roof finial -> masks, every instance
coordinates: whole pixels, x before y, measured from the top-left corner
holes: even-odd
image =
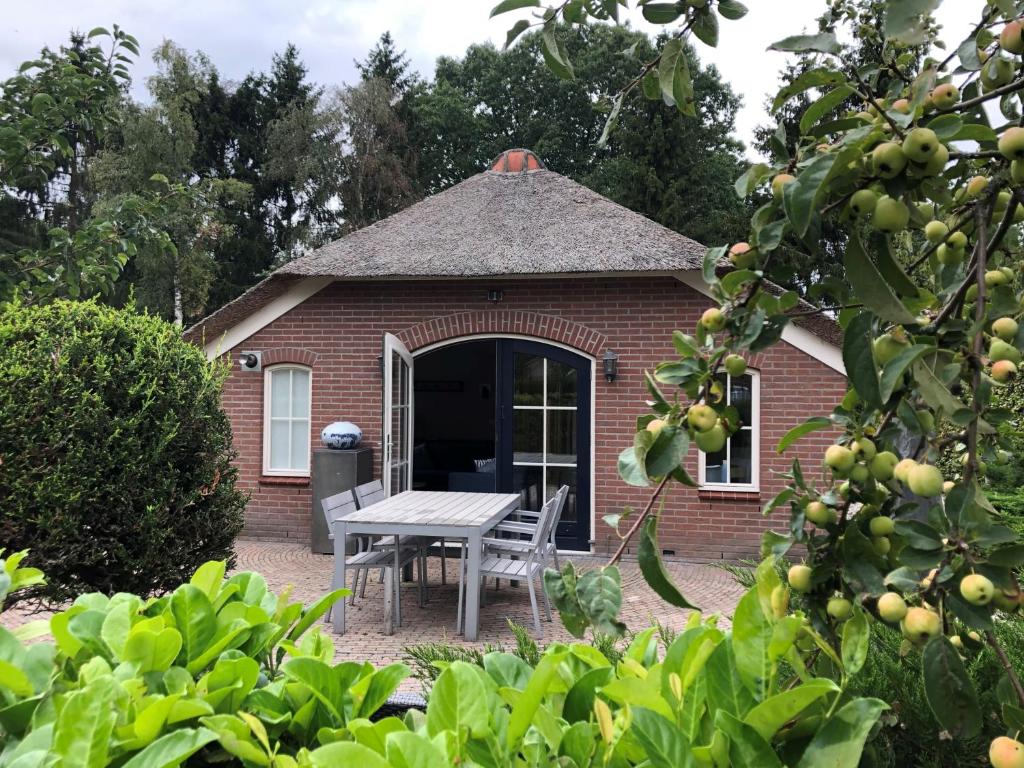
[[[533,151],[521,148],[514,148],[502,152],[491,164],[491,172],[507,174],[525,173],[545,169],[544,165]]]

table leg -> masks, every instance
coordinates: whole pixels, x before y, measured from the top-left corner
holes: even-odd
[[[385,569],[384,600],[384,631],[386,635],[394,635],[395,617],[395,603],[394,596],[397,583],[396,575],[398,571],[393,567]]]
[[[475,529],[467,537],[468,553],[466,579],[466,601],[464,634],[466,641],[476,641],[478,633],[479,617],[481,552],[482,546],[480,529]]]
[[[346,543],[347,537],[345,520],[336,520],[333,526],[334,540],[334,579],[333,588],[344,587],[346,583]],[[337,634],[345,634],[345,613],[347,600],[344,596],[335,602],[332,608],[333,631]]]

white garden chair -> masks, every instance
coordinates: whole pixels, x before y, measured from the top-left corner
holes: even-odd
[[[382,578],[386,570],[395,567],[395,552],[393,546],[372,548],[364,537],[359,537],[356,554],[346,556],[345,567],[353,571],[352,593],[349,598],[350,604],[354,604],[359,585],[360,574],[364,582],[359,596],[363,598],[369,570],[380,569]],[[321,500],[321,505],[327,525],[329,539],[334,540],[333,523],[348,516],[358,509],[352,491],[344,491]],[[419,566],[420,595],[422,604],[425,579],[423,563],[416,548],[402,548],[398,555],[399,568],[416,561]],[[399,580],[395,573],[394,583],[395,617],[397,625],[401,623]],[[332,590],[344,585],[334,584],[332,576]],[[330,621],[330,611],[325,619]]]
[[[485,585],[488,576],[516,581],[526,581],[528,587],[535,627],[539,635],[543,633],[534,583],[534,579],[543,572],[549,537],[560,504],[564,503],[564,496],[568,489],[563,486],[539,511],[536,525],[529,540],[518,541],[511,539],[483,538],[484,551],[479,573]],[[551,621],[550,605],[542,583],[541,588],[547,621]],[[462,623],[462,588],[460,594],[457,624],[460,631]],[[481,597],[485,594],[482,588]]]

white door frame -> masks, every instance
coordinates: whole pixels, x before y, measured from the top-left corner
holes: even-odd
[[[399,444],[405,455],[399,459],[404,462],[406,476],[405,481],[405,489],[412,489],[412,468],[414,409],[413,384],[414,376],[414,357],[401,341],[392,334],[385,332],[383,342],[383,408],[382,439],[382,482],[386,496],[392,495],[396,491],[392,487],[392,467],[395,458],[393,454],[396,436],[392,435],[394,394],[393,387],[393,359],[396,354],[401,363],[407,366],[408,372],[405,392],[401,394],[408,405],[405,434],[398,436]]]
[[[596,468],[595,464],[596,454],[596,413],[597,409],[596,388],[598,371],[597,358],[570,345],[540,337],[523,334],[505,333],[482,333],[455,337],[432,343],[417,349],[411,353],[414,359],[424,354],[449,346],[465,342],[492,339],[520,339],[551,346],[571,352],[589,361],[591,368],[590,384],[591,388],[590,399],[590,477],[590,539],[592,552],[596,544]]]

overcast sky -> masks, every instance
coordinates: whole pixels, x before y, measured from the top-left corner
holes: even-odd
[[[134,69],[138,95],[142,95],[143,78],[153,70],[149,53],[166,37],[191,50],[201,49],[209,55],[225,79],[240,80],[250,71],[268,68],[272,54],[290,41],[298,46],[315,82],[329,86],[355,81],[353,59],[362,59],[383,31],[389,30],[423,76],[431,76],[438,55],[460,55],[470,43],[490,40],[500,45],[516,14],[487,19],[494,0],[33,0],[25,2],[4,1],[4,23],[0,28],[0,79],[13,72],[19,63],[30,58],[44,45],[58,46],[72,29],[87,31],[95,26],[117,23],[139,39],[143,55]],[[749,144],[754,126],[766,122],[764,99],[777,90],[777,74],[785,60],[783,54],[765,51],[769,44],[785,36],[812,30],[814,19],[825,7],[824,0],[745,0],[751,12],[739,22],[722,22],[720,48],[714,49],[696,43],[701,60],[715,63],[745,103],[737,121],[738,137]],[[985,0],[946,0],[938,14],[953,47],[976,18]],[[633,14],[634,25],[650,31],[651,27]]]

